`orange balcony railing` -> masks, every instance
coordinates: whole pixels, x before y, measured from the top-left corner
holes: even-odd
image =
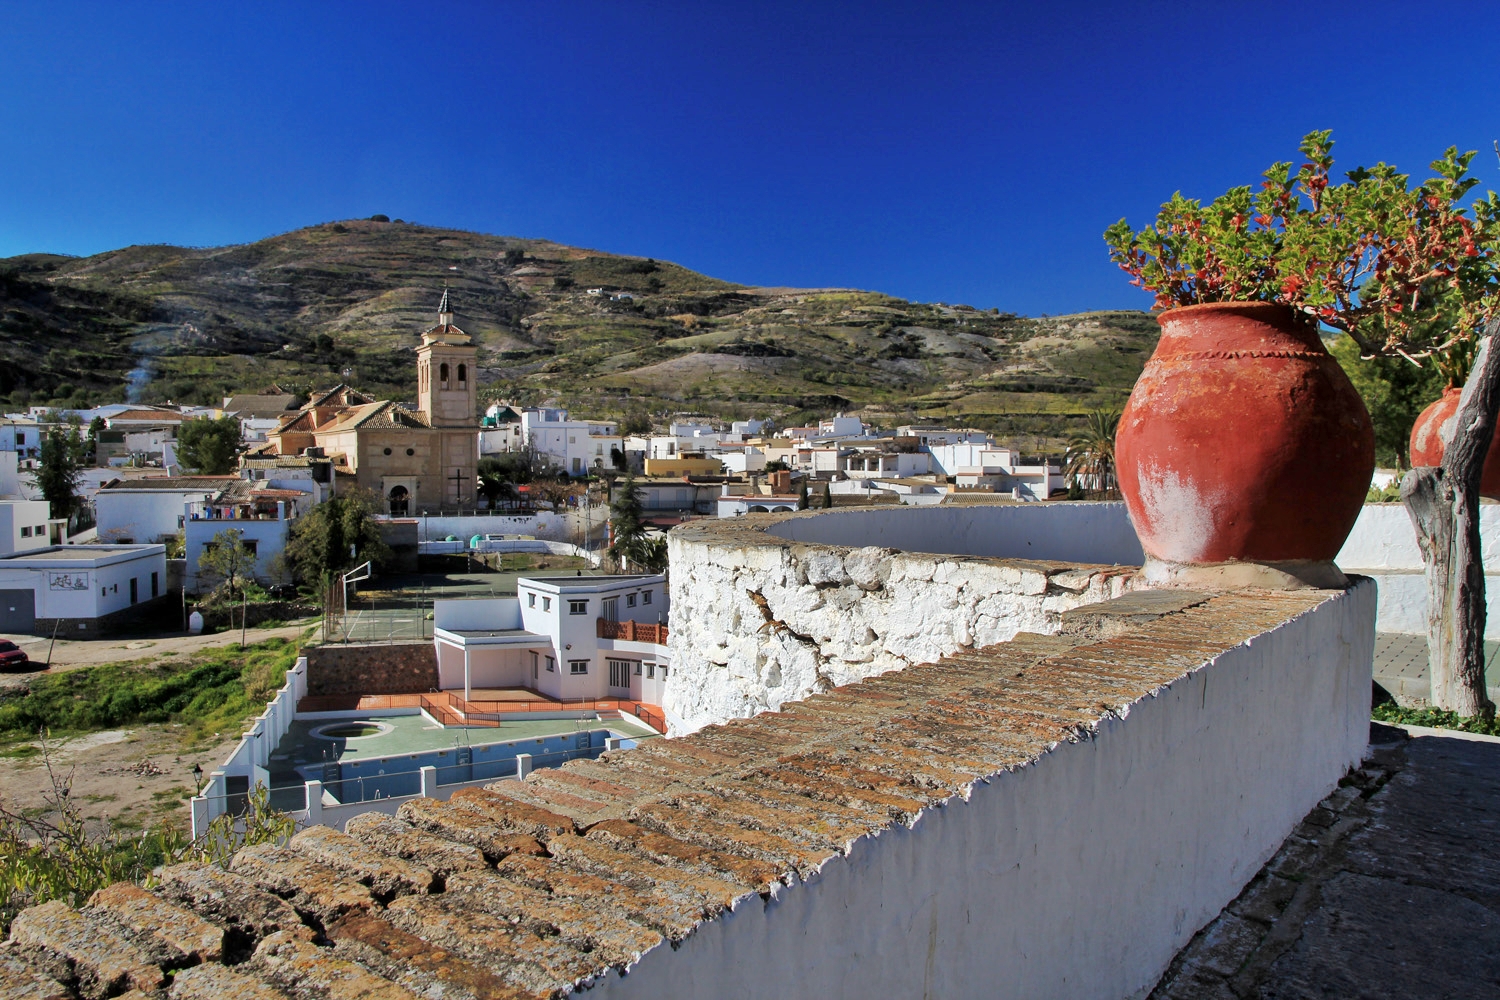
[[[655,624],[630,621],[612,621],[602,618],[597,618],[597,638],[645,642],[666,646],[668,638],[668,627],[664,624]]]

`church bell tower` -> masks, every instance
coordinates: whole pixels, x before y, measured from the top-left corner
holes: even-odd
[[[438,325],[425,331],[416,350],[418,362],[418,407],[433,427],[477,427],[477,350],[468,335],[454,325],[449,292],[445,287],[439,309]]]

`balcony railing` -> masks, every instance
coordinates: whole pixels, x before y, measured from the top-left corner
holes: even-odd
[[[668,640],[668,627],[664,624],[654,624],[631,621],[612,621],[598,617],[597,622],[597,638],[644,642],[660,645],[666,645]]]

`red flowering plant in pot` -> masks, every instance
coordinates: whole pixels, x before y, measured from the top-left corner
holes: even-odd
[[[1500,352],[1486,350],[1499,304],[1500,201],[1493,192],[1466,210],[1458,204],[1477,182],[1466,176],[1471,157],[1452,148],[1431,165],[1435,175],[1418,186],[1387,163],[1351,171],[1334,184],[1331,133],[1321,130],[1303,138],[1303,164],[1277,163],[1265,172],[1259,188],[1235,187],[1206,206],[1176,193],[1152,224],[1137,232],[1123,219],[1104,234],[1113,260],[1155,297],[1163,334],[1124,411],[1116,443],[1120,487],[1148,557],[1146,575],[1161,582],[1331,586],[1345,583],[1332,561],[1361,511],[1374,463],[1373,431],[1364,404],[1321,340],[1324,328],[1347,333],[1365,357],[1394,356],[1442,369],[1456,384],[1472,370],[1484,377],[1470,378],[1458,424],[1488,444],[1500,402]],[[1456,436],[1436,475],[1410,475],[1402,488],[1429,563],[1430,614],[1453,619],[1472,588],[1447,587],[1457,568],[1478,562],[1476,465],[1471,489]],[[1433,646],[1433,664],[1474,640],[1482,658],[1483,594],[1478,632]],[[1472,534],[1472,552],[1456,538]]]

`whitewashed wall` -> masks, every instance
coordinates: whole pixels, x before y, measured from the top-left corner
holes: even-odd
[[[777,521],[761,517],[694,522],[669,532],[672,670],[662,698],[672,735],[767,710],[823,690],[915,663],[932,662],[961,648],[1007,641],[1019,631],[1055,632],[1061,611],[1119,596],[1130,570],[1098,565],[1080,567],[1082,553],[1100,553],[1088,563],[1108,563],[1129,554],[1123,505],[1035,505],[1060,521],[1026,517],[1031,507],[865,509],[798,515]],[[988,550],[985,555],[1033,551],[1032,560],[947,555],[968,547]]]
[[[1242,888],[1302,818],[1362,756],[1367,743],[1375,593],[1365,583],[1187,673],[1102,723],[1089,739],[1059,745],[1031,766],[998,773],[904,827],[862,839],[805,883],[782,889],[768,902],[752,895],[733,911],[701,927],[678,947],[651,950],[625,977],[609,976],[592,988],[608,1000],[911,997],[1109,999],[1144,996],[1178,950]]]
[[[1425,633],[1427,594],[1423,562],[1409,515],[1402,504],[1367,504],[1335,562],[1346,572],[1374,577],[1379,587],[1378,630],[1388,632]],[[1500,639],[1500,504],[1482,504],[1480,511],[1482,554],[1486,569],[1486,639]]]

